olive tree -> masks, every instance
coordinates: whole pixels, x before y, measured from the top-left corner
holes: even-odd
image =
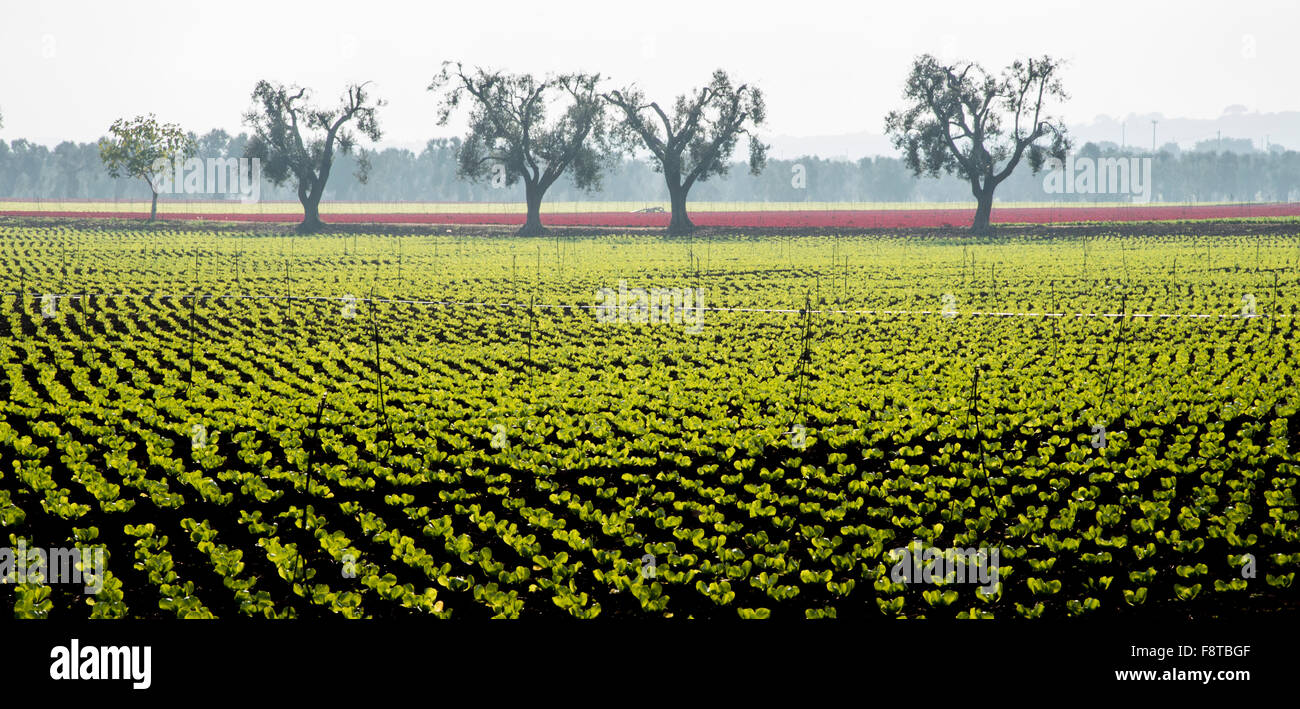
[[[357,152],[358,171],[354,175],[364,184],[368,177],[370,166],[368,155],[357,147],[357,135],[352,129],[373,142],[383,137],[377,119],[377,108],[386,105],[382,100],[373,100],[366,89],[368,82],[350,85],[338,105],[330,109],[309,106],[309,90],[295,86],[284,86],[263,80],[258,82],[252,94],[254,106],[243,118],[254,131],[245,147],[244,157],[260,160],[262,172],[273,184],[280,185],[296,180],[297,196],[304,209],[304,218],[297,231],[310,234],[324,227],[319,215],[319,205],[337,153],[346,154]]]
[[[916,175],[938,176],[943,170],[969,182],[978,206],[971,231],[988,232],[994,191],[1013,171],[1024,156],[1034,173],[1039,172],[1049,156],[1062,161],[1071,144],[1062,120],[1046,115],[1048,101],[1068,98],[1059,79],[1061,64],[1050,56],[1014,62],[999,76],[989,74],[979,65],[970,61],[945,65],[929,54],[917,57],[904,87],[907,108],[889,113],[886,119],[886,131],[895,147],[902,151],[906,166]]]
[[[510,74],[480,67],[468,72],[461,63],[446,62],[427,89],[443,94],[437,123],[445,127],[456,108],[469,103],[468,133],[457,151],[458,175],[473,180],[492,178],[499,187],[524,182],[527,215],[519,235],[536,235],[545,231],[540,219],[540,206],[545,193],[567,170],[578,188],[593,192],[599,188],[603,171],[617,154],[611,141],[603,102],[598,92],[599,74],[574,73],[536,77],[531,74]]]
[[[724,70],[716,70],[709,84],[677,98],[670,113],[655,102],[648,102],[641,90],[634,86],[605,93],[605,99],[618,108],[624,120],[620,129],[625,141],[642,143],[650,153],[654,169],[665,176],[671,204],[670,234],[683,234],[695,229],[686,210],[687,195],[694,184],[728,173],[730,159],[742,135],[748,138],[750,172],[757,176],[765,166],[767,146],[758,140],[755,131],[765,120],[765,104],[761,89],[746,84],[734,85]]]

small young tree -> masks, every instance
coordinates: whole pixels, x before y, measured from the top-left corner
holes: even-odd
[[[357,148],[356,137],[347,126],[352,123],[360,134],[376,142],[382,137],[375,111],[386,103],[381,100],[373,101],[365,88],[367,83],[350,85],[339,105],[329,110],[308,106],[308,89],[259,81],[252,94],[254,106],[243,119],[254,130],[246,145],[244,156],[261,160],[262,172],[273,184],[282,185],[291,179],[296,180],[298,197],[304,209],[304,219],[297,229],[299,233],[310,233],[320,230],[324,225],[319,216],[319,206],[337,152],[350,155]],[[367,180],[370,166],[367,153],[358,149],[358,171],[354,174],[363,185]]]
[[[1068,99],[1059,79],[1060,63],[1050,57],[1014,62],[999,78],[988,74],[982,67],[969,61],[947,66],[928,54],[916,58],[903,92],[910,105],[904,110],[889,113],[886,120],[886,131],[895,146],[903,152],[905,163],[914,175],[938,176],[942,170],[969,182],[978,207],[972,226],[974,232],[988,232],[994,189],[1011,174],[1026,153],[1032,171],[1037,174],[1049,156],[1062,161],[1071,145],[1062,120],[1044,115],[1046,101],[1051,98]]]
[[[444,62],[441,71],[428,87],[431,92],[445,91],[437,124],[446,126],[452,112],[466,99],[470,100],[469,132],[457,151],[458,175],[475,181],[490,176],[501,187],[524,181],[527,215],[519,235],[537,235],[545,231],[540,219],[540,205],[547,189],[568,170],[577,188],[592,191],[600,188],[601,174],[616,153],[610,142],[604,106],[597,89],[599,75],[572,73],[536,79],[532,74],[510,74],[478,68],[468,74],[460,63]],[[559,116],[548,123],[548,112]]]
[[[156,221],[158,194],[161,179],[169,174],[176,158],[187,159],[195,153],[195,143],[177,124],[159,124],[153,114],[132,119],[119,119],[112,124],[109,135],[99,141],[100,157],[111,177],[143,178],[152,190],[152,200],[149,222]]]
[[[765,106],[762,93],[758,88],[743,84],[734,87],[726,73],[720,69],[715,72],[709,85],[677,98],[671,116],[655,102],[647,103],[642,92],[634,86],[606,94],[605,99],[619,109],[625,119],[621,129],[625,141],[641,141],[651,154],[654,168],[665,176],[671,203],[670,235],[687,233],[695,229],[685,209],[687,196],[694,183],[728,173],[730,158],[741,134],[749,138],[749,164],[751,174],[758,175],[766,164],[767,146],[759,141],[754,130],[765,121]]]

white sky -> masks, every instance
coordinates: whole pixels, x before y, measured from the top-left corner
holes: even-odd
[[[1096,116],[1156,112],[1172,117],[1215,118],[1232,103],[1263,112],[1299,110],[1300,3],[1295,0],[1240,0],[1232,3],[993,0],[989,3],[790,0],[782,2],[717,2],[666,0],[637,4],[612,0],[391,2],[387,0],[288,2],[274,0],[186,3],[169,0],[130,2],[8,0],[0,15],[0,139],[26,138],[51,145],[61,140],[94,141],[116,118],[151,112],[201,134],[216,126],[238,133],[254,82],[262,78],[309,86],[320,101],[333,103],[348,80],[370,80],[389,103],[380,116],[386,144],[412,146],[455,131],[435,126],[435,97],[425,89],[443,58],[486,64],[514,71],[600,71],[619,84],[636,81],[661,102],[705,81],[716,66],[765,89],[770,113],[765,135],[813,136],[882,131],[884,115],[901,104],[900,89],[912,57],[923,52],[978,60],[993,69],[1016,57],[1049,53],[1067,59],[1066,87],[1073,98],[1059,111],[1069,123],[1089,122]]]

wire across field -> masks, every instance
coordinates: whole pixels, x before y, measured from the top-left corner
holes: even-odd
[[[0,296],[14,296],[23,302],[48,298],[58,301],[70,301],[102,299],[117,300],[122,299],[133,300],[166,299],[206,301],[243,300],[295,301],[304,302],[326,301],[339,304],[402,305],[501,309],[506,310],[599,310],[607,306],[595,304],[572,304],[505,302],[475,302],[312,295],[193,294],[177,293],[48,293],[0,292]],[[1289,318],[1289,314],[1273,315],[1242,311],[1218,313],[1064,312],[1016,312],[940,310],[887,310],[792,308],[747,308],[717,307],[701,305],[689,308],[703,312],[756,313],[883,317],[906,316],[936,316],[950,319],[960,317],[1094,318],[1214,319]],[[686,307],[678,306],[676,311],[679,316]]]

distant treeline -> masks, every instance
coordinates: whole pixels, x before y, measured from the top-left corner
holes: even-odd
[[[898,158],[878,157],[850,161],[807,157],[794,160],[771,159],[761,175],[752,177],[740,162],[726,176],[698,184],[690,193],[691,201],[939,202],[972,200],[968,184],[946,175],[938,179],[913,177]],[[1300,154],[1293,150],[1251,153],[1198,151],[1181,153],[1161,150],[1150,163],[1153,201],[1300,201]],[[431,140],[418,155],[409,150],[392,148],[372,153],[369,183],[362,184],[352,177],[358,164],[353,156],[338,157],[324,199],[330,201],[471,201],[510,202],[523,200],[522,186],[500,188],[462,180],[456,175],[458,138]],[[53,149],[21,140],[0,141],[0,198],[45,199],[149,200],[150,191],[142,181],[109,177],[100,161],[97,144],[64,142]],[[606,200],[659,203],[669,200],[664,181],[645,161],[625,160],[605,174],[601,191],[589,194],[575,188],[566,176],[547,193],[546,201]],[[997,189],[998,201],[1126,201],[1129,196],[1110,194],[1049,194],[1044,188],[1045,171],[1035,175],[1022,167]],[[248,137],[218,130],[196,138],[199,158],[241,157]],[[1087,143],[1076,152],[1077,158],[1151,157],[1150,153],[1118,150]],[[293,188],[262,184],[262,201],[297,201]],[[194,195],[193,199],[218,199],[220,195]],[[163,199],[185,199],[184,195],[164,195]]]

